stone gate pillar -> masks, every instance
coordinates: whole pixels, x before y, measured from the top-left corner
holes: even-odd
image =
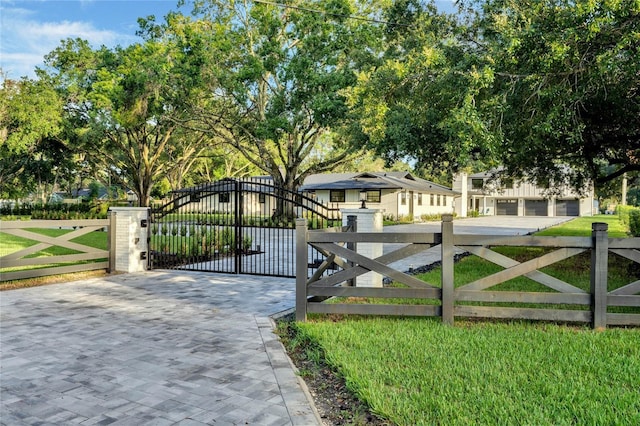
[[[381,210],[371,209],[341,209],[343,221],[343,226],[347,226],[347,216],[357,216],[357,232],[382,232],[383,228],[383,219]],[[383,254],[383,243],[357,243],[357,253],[372,259],[379,257]],[[370,272],[357,277],[356,282],[356,287],[383,287],[382,275],[376,272]]]
[[[110,257],[111,272],[136,272],[145,271],[147,268],[149,252],[148,241],[149,212],[148,208],[124,207],[111,207],[108,212],[111,227],[110,238],[110,245],[109,249]]]

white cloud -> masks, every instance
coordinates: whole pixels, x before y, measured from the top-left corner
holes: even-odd
[[[40,22],[34,19],[32,12],[23,8],[9,8],[0,6],[0,66],[9,78],[17,79],[23,76],[34,77],[35,66],[42,66],[44,56],[59,46],[61,40],[68,38],[81,38],[89,41],[92,46],[97,47],[103,45],[112,47],[118,44],[127,45],[137,38],[131,35],[120,34],[114,31],[97,29],[91,23],[78,21]]]

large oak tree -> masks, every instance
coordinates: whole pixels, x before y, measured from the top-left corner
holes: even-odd
[[[266,2],[209,0],[193,2],[194,14],[190,18],[176,14],[169,16],[162,35],[159,27],[148,26],[148,35],[173,38],[190,56],[191,60],[200,70],[200,80],[204,87],[199,98],[192,98],[191,110],[204,129],[232,146],[264,173],[273,177],[275,185],[290,191],[296,190],[308,174],[329,171],[358,152],[349,142],[347,131],[353,123],[342,90],[355,83],[357,69],[371,60],[375,50],[370,48],[376,43],[376,26],[347,17],[354,14],[368,14],[366,10],[351,0],[288,2],[286,7]],[[278,215],[287,215],[286,211],[277,211]],[[322,149],[329,144],[332,150]]]
[[[637,1],[509,0],[458,1],[462,12],[455,19],[438,14],[433,7],[411,0],[397,1],[391,12],[412,21],[409,27],[391,27],[387,33],[384,64],[360,76],[360,84],[349,94],[352,105],[358,109],[363,127],[370,137],[372,147],[390,160],[408,156],[433,176],[444,169],[449,175],[466,168],[485,168],[503,165],[505,174],[549,184],[551,191],[567,184],[582,190],[591,181],[597,184],[640,169],[640,5]]]
[[[89,154],[86,158],[98,168],[111,171],[112,176],[137,194],[140,206],[149,206],[152,185],[162,177],[177,170],[181,172],[174,178],[179,182],[192,163],[191,159],[199,154],[208,143],[207,138],[193,133],[185,134],[182,124],[188,122],[189,113],[184,106],[194,88],[190,85],[188,69],[184,68],[184,54],[169,42],[149,40],[126,47],[92,49],[85,40],[66,40],[46,57],[47,78],[51,78],[65,101],[65,116],[70,130],[68,136],[70,145]]]
[[[524,171],[538,181],[568,183],[579,188],[588,182],[603,183],[629,172],[640,172],[640,2],[625,0],[586,1],[560,0],[529,1],[490,0],[482,3],[477,23],[482,48],[480,52],[491,63],[495,76],[491,94],[496,105],[492,119],[494,133],[500,137],[503,163],[513,175]]]

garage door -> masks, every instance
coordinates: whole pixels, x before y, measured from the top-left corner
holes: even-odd
[[[497,200],[497,215],[518,215],[518,205],[517,200],[513,199],[508,200]]]
[[[545,200],[525,200],[525,216],[548,216],[548,202]]]
[[[555,216],[579,216],[579,200],[556,200],[556,207]]]

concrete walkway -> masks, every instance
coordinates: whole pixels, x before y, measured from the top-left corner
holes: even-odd
[[[0,421],[1,425],[205,425],[316,425],[320,422],[304,386],[296,374],[281,344],[273,333],[270,315],[294,306],[294,280],[288,279],[183,272],[154,271],[145,273],[127,274],[0,293],[1,312],[0,331],[1,344]]]

